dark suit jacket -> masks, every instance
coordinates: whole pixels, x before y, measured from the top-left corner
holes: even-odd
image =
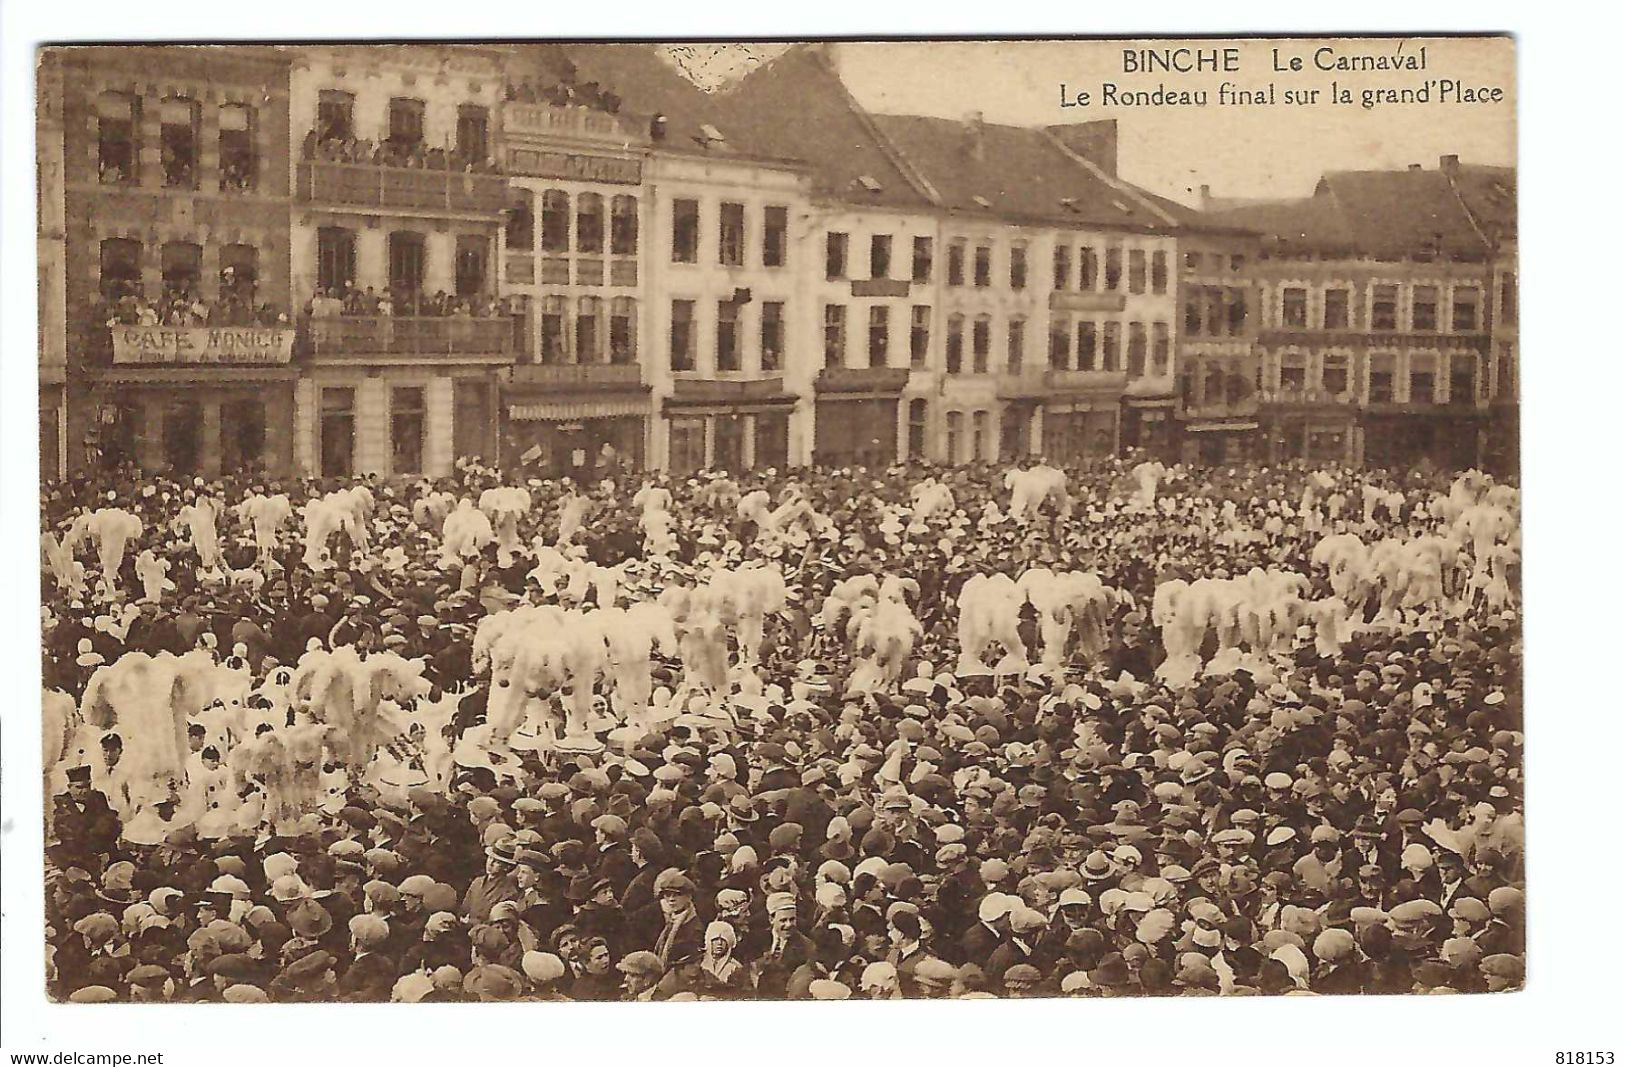
[[[393,960],[381,953],[367,952],[358,957],[338,982],[338,994],[340,999],[351,1002],[383,1002],[389,1000],[399,969]]]

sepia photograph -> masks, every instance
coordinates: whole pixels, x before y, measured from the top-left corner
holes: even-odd
[[[6,931],[44,944],[43,996],[58,1003],[677,1002],[1503,994],[1525,986],[1525,774],[1516,43],[1488,34],[1447,37],[1018,40],[486,41],[45,44],[34,53],[38,287],[38,569],[43,765],[27,769],[13,728],[7,773],[40,777],[44,855],[5,857],[43,882],[43,922]]]

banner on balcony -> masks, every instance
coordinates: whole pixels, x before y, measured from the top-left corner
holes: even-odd
[[[112,327],[114,364],[287,364],[291,360],[295,330],[249,327],[162,327],[117,325]]]

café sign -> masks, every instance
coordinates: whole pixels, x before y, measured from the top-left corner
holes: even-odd
[[[641,162],[637,159],[541,150],[516,148],[510,150],[509,171],[514,174],[588,182],[635,185],[641,183]]]
[[[258,327],[168,327],[115,325],[113,329],[113,363],[118,364],[288,364],[291,360],[295,330]]]

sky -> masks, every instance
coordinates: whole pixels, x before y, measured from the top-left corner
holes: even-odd
[[[1506,39],[1226,40],[840,43],[835,60],[853,96],[870,111],[964,118],[979,111],[988,122],[1043,125],[1114,118],[1118,121],[1119,176],[1152,191],[1194,206],[1205,183],[1216,197],[1306,197],[1326,170],[1397,169],[1416,162],[1434,168],[1442,154],[1455,154],[1468,163],[1515,166],[1514,45]],[[1136,46],[1238,49],[1236,73],[1124,73],[1123,49]],[[1420,56],[1426,45],[1426,71],[1338,72],[1315,69],[1315,50],[1325,45],[1349,56]],[[1111,105],[1097,99],[1103,82],[1125,90],[1208,90],[1206,107]],[[1502,102],[1437,102],[1439,79],[1502,90]],[[1361,106],[1360,89],[1414,88],[1432,80],[1429,101]],[[1219,106],[1216,95],[1225,80],[1240,88],[1261,90],[1274,82],[1277,104]],[[1332,81],[1356,90],[1349,106],[1328,103]],[[1286,90],[1319,89],[1314,104],[1288,104]],[[1081,89],[1093,97],[1088,106],[1061,108],[1061,84],[1074,100]],[[1303,70],[1290,70],[1292,58],[1302,59]]]

